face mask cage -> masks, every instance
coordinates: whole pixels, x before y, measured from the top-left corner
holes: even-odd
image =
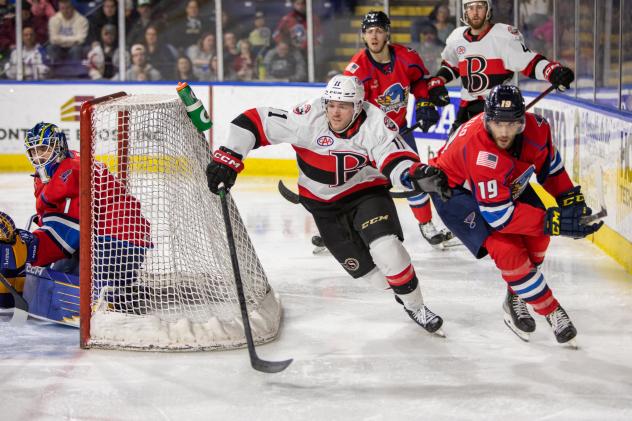
[[[31,140],[30,138],[28,143],[35,144],[32,146],[27,147],[27,157],[44,183],[50,179],[55,168],[59,161],[60,153],[58,140],[56,136],[51,136],[40,140],[39,138]]]

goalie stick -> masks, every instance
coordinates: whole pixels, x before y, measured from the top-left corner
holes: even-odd
[[[242,280],[240,272],[232,226],[230,219],[227,196],[228,192],[223,183],[219,186],[219,193],[229,249],[233,270],[237,292],[248,350],[252,367],[256,370],[267,373],[276,373],[284,370],[294,360],[290,359],[281,361],[269,361],[259,358],[256,352],[249,319]]]
[[[14,310],[13,315],[9,323],[16,326],[21,326],[25,324],[28,317],[28,303],[24,299],[12,285],[8,281],[1,273],[0,276],[0,282],[11,294],[14,300]]]

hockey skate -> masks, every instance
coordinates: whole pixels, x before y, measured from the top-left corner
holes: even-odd
[[[432,221],[423,224],[419,224],[420,231],[424,239],[434,248],[439,250],[443,250],[446,248],[455,246],[461,244],[451,232],[445,229],[437,230]]]
[[[564,309],[559,304],[557,309],[551,313],[545,316],[555,335],[557,342],[561,344],[568,344],[571,348],[577,349],[577,344],[574,338],[576,337],[577,331]]]
[[[427,306],[423,305],[417,310],[413,310],[406,308],[401,299],[395,294],[395,298],[398,303],[402,305],[405,311],[410,318],[430,333],[435,334],[441,337],[445,337],[445,333],[441,329],[443,322],[442,318],[431,311]]]
[[[509,290],[507,290],[507,294],[503,303],[504,319],[506,325],[511,330],[523,341],[528,342],[530,338],[530,333],[534,332],[536,327],[535,321],[528,311],[527,305],[523,299]]]
[[[329,251],[325,245],[323,239],[319,235],[315,235],[311,238],[311,242],[314,247],[312,253],[316,255],[322,255],[327,254],[330,252]]]

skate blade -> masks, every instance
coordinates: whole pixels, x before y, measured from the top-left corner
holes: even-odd
[[[564,345],[569,348],[574,350],[578,350],[579,348],[575,338],[572,339],[561,345]]]
[[[445,338],[446,336],[444,332],[440,327],[439,329],[431,334],[436,335],[442,338]]]
[[[325,255],[330,254],[329,250],[326,247],[322,246],[317,246],[313,249],[312,253],[315,255]]]
[[[525,342],[529,342],[530,340],[530,333],[519,330],[513,323],[511,316],[505,313],[504,316],[504,321],[508,328],[517,336],[523,341]]]

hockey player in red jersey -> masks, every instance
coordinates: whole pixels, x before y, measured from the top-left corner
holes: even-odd
[[[80,159],[78,153],[68,149],[65,134],[55,124],[40,122],[28,131],[25,137],[27,156],[35,168],[34,181],[34,193],[36,201],[36,222],[38,226],[33,232],[21,229],[15,230],[15,238],[10,241],[0,243],[0,272],[14,276],[27,271],[25,293],[31,312],[56,320],[72,317],[50,301],[61,294],[67,297],[65,301],[77,301],[61,307],[71,313],[78,308],[79,195]],[[151,247],[149,222],[142,216],[139,202],[125,191],[125,187],[101,164],[97,163],[95,170],[95,205],[104,208],[96,214],[107,213],[118,217],[108,219],[114,224],[106,225],[100,220],[94,220],[95,248],[93,256],[116,268],[103,275],[96,272],[97,284],[107,285],[113,275],[118,282],[134,279],[134,272],[143,262],[146,248]],[[6,213],[0,228],[15,225]],[[115,243],[127,243],[127,248],[120,247],[116,256],[110,254],[116,250]],[[30,270],[31,267],[45,267],[50,266],[47,270]],[[121,250],[126,250],[127,255],[121,255]]]
[[[552,142],[550,127],[544,118],[531,113],[526,113],[523,99],[518,87],[502,84],[492,89],[485,103],[484,113],[473,118],[456,131],[431,163],[446,173],[453,195],[446,203],[431,194],[436,208],[443,221],[478,259],[489,253],[509,287],[503,307],[506,314],[505,321],[515,333],[526,341],[535,328],[535,322],[527,308],[527,303],[551,325],[558,342],[565,343],[574,338],[577,332],[566,312],[558,303],[540,270],[551,236],[560,235],[581,238],[593,233],[601,227],[602,222],[590,224],[583,218],[593,213],[585,203],[579,186],[574,186],[564,168],[561,157]],[[538,181],[556,199],[559,207],[546,209],[527,180],[534,171]]]
[[[417,52],[402,45],[389,42],[390,34],[390,18],[382,11],[369,11],[362,21],[362,35],[366,48],[355,54],[345,69],[344,74],[358,77],[365,87],[365,99],[380,108],[397,124],[404,140],[417,153],[417,148],[412,131],[407,130],[406,114],[409,95],[413,94],[416,100],[415,109],[415,117],[424,132],[439,121],[439,115],[433,103],[445,104],[449,102],[448,92],[439,78],[427,79],[428,73],[422,59]],[[419,224],[422,235],[434,247],[441,248],[443,243],[452,238],[451,232],[444,230],[438,232],[431,220],[432,215],[429,196],[423,193],[408,199],[412,211]]]
[[[492,9],[491,0],[463,0],[463,22],[468,26],[456,28],[446,40],[446,45],[442,53],[442,66],[435,76],[446,83],[456,78],[461,78],[462,85],[460,107],[452,128],[452,132],[466,121],[483,111],[485,98],[492,87],[502,84],[517,85],[518,72],[530,78],[549,82],[561,90],[568,89],[574,78],[573,70],[558,63],[550,61],[540,54],[533,52],[525,45],[522,35],[517,28],[505,24],[492,22]]]
[[[388,191],[391,184],[401,188],[443,192],[446,188],[444,175],[436,169],[420,163],[418,157],[399,136],[397,125],[380,110],[364,100],[364,89],[357,77],[338,75],[330,80],[322,96],[298,105],[290,111],[266,107],[247,110],[233,120],[225,140],[216,143],[212,161],[207,168],[207,178],[210,191],[217,193],[220,185],[230,188],[244,165],[241,161],[252,149],[280,143],[290,143],[296,152],[299,170],[298,184],[301,203],[313,216],[327,248],[349,274],[354,278],[361,278],[382,289],[392,289],[397,300],[402,303],[407,315],[429,332],[435,332],[442,326],[442,319],[428,309],[423,300],[417,276],[409,255],[402,243],[403,236],[396,209]]]

